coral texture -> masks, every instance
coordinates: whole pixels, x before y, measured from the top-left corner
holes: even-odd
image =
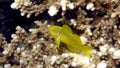
[[[30,27],[28,32],[25,28],[24,28],[19,25],[17,25],[16,30],[16,32],[11,35],[11,39],[12,38],[10,43],[7,42],[5,37],[3,37],[3,34],[0,34],[0,67],[8,68],[12,67],[19,68],[67,68],[119,68],[120,64],[120,11],[120,1],[118,0],[13,0],[15,1],[11,4],[11,8],[20,11],[21,16],[25,16],[30,19],[36,18],[34,19],[35,21],[33,27]],[[66,44],[61,43],[60,48],[56,47],[54,39],[50,36],[48,31],[48,27],[52,25],[63,26],[61,25],[65,24],[69,26],[73,31],[76,34],[80,37],[84,45],[90,45],[93,47],[92,54],[89,58],[80,53],[73,53],[69,52],[67,48],[64,45]],[[39,15],[43,14],[44,13],[46,14],[45,19],[41,20],[39,20]],[[50,20],[46,19],[48,14]],[[0,14],[2,15],[0,19],[2,19],[4,15]]]

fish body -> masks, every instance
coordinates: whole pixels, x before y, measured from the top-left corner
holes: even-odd
[[[82,41],[81,40],[78,35],[74,34],[69,26],[65,25],[61,26],[63,27],[57,26],[50,26],[48,29],[49,32],[52,37],[53,35],[53,37],[55,40],[55,42],[58,48],[59,48],[60,44],[61,41],[62,43],[66,44],[67,47],[70,51],[75,52],[81,51],[84,55],[89,56],[91,55],[92,47],[91,46],[87,46],[83,45]]]

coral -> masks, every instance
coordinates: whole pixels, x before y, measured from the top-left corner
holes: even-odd
[[[2,45],[1,49],[3,49],[3,51],[1,51],[2,57],[0,57],[0,63],[1,63],[5,64],[2,66],[7,67],[21,67],[19,68],[26,67],[24,68],[29,67],[33,67],[31,68],[37,67],[48,68],[48,67],[52,68],[56,67],[67,68],[72,67],[79,68],[79,66],[85,66],[87,65],[82,65],[83,60],[82,62],[78,61],[78,57],[79,59],[88,60],[86,61],[88,62],[84,61],[84,64],[89,64],[90,61],[88,57],[85,58],[83,55],[79,55],[72,53],[63,53],[61,54],[56,47],[55,44],[49,41],[53,41],[50,38],[46,39],[44,38],[47,36],[39,37],[39,33],[43,33],[41,32],[48,29],[39,30],[42,28],[46,28],[45,23],[41,23],[40,21],[35,21],[36,24],[39,25],[39,28],[33,29],[35,28],[31,29],[30,30],[31,33],[27,33],[26,30],[19,26],[16,27],[16,33],[14,34],[12,34],[12,38],[11,43],[1,43]],[[4,42],[4,38],[1,34],[0,36],[1,40],[0,41]],[[46,30],[45,34],[47,32]]]
[[[33,32],[36,32],[32,30],[30,34],[29,34],[24,30],[26,29],[24,29],[19,26],[17,26],[16,29],[17,30],[15,34],[12,34],[12,38],[11,43],[5,43],[7,42],[3,40],[5,39],[1,36],[3,35],[0,35],[1,40],[0,40],[2,43],[1,42],[1,46],[0,48],[4,50],[0,51],[2,55],[1,56],[3,57],[0,57],[0,63],[8,63],[3,66],[7,67],[10,63],[10,67],[12,63],[13,67],[15,65],[19,65],[19,67],[27,67],[28,65],[31,66],[35,67],[37,66],[33,64],[36,63],[39,65],[40,63],[43,66],[42,64],[45,62],[46,64],[48,61],[41,60],[44,58],[44,55],[48,56],[48,57],[54,54],[55,55],[59,53],[57,49],[56,50],[55,46],[45,39],[43,38],[45,37],[38,37],[39,34],[38,33],[42,32],[42,30],[35,33]],[[42,24],[38,24],[44,28],[43,24],[44,25],[45,24],[40,23]],[[27,62],[29,63],[26,63]]]
[[[41,13],[47,9],[48,9],[48,6],[50,5],[46,4],[41,4],[39,5],[35,4],[29,0],[15,0],[15,2],[11,4],[11,8],[16,9],[20,9],[21,13],[21,16],[27,15],[27,19],[28,18],[33,14],[35,14],[35,16],[36,16]]]
[[[20,26],[20,25],[16,27],[16,33],[15,33],[11,35],[12,39],[10,43],[8,43],[4,37],[0,33],[0,62],[2,65],[2,67],[18,67],[22,68],[23,67],[28,68],[26,67],[39,68],[49,68],[47,67],[54,68],[58,67],[61,68],[80,68],[78,67],[85,68],[102,68],[100,67],[117,68],[120,64],[120,53],[119,55],[120,49],[120,11],[119,13],[120,7],[120,1],[118,0],[13,0],[15,1],[11,4],[11,8],[14,9],[19,10],[21,14],[21,16],[27,16],[27,18],[31,17],[36,19],[33,19],[38,21],[35,21],[36,27],[32,28],[29,29],[29,32]],[[61,49],[57,49],[56,45],[51,37],[48,32],[48,26],[55,25],[64,25],[62,24],[67,24],[73,31],[76,34],[83,40],[85,46],[86,45],[92,45],[93,47],[92,54],[89,58],[84,56],[79,53],[75,54],[76,53],[71,53],[65,49],[64,48],[64,44],[61,44]],[[39,21],[38,18],[34,17],[35,16],[39,17],[38,15],[42,14],[44,12],[47,14],[49,14],[50,20],[44,21],[46,22]],[[1,18],[4,18],[4,14],[0,13],[2,15],[0,20],[4,20]],[[3,25],[3,23],[0,24]],[[9,25],[12,26],[14,25]]]
[[[36,21],[34,22],[38,27],[39,25],[39,28],[31,29],[28,30],[33,34],[39,33],[43,35],[43,37],[47,39],[49,36],[49,34],[47,28],[47,21],[44,22],[44,23],[40,21]],[[42,36],[41,35],[41,37],[42,37]]]
[[[42,13],[46,10],[48,10],[49,15],[52,16],[56,15],[58,11],[60,8],[61,7],[63,11],[63,12],[66,11],[69,9],[71,10],[78,6],[79,5],[83,2],[85,1],[79,1],[74,3],[69,0],[59,0],[61,1],[57,0],[51,0],[53,1],[49,0],[46,0],[42,1],[44,2],[40,1],[40,4],[36,4],[35,1],[36,0],[33,0],[33,2],[29,0],[16,0],[11,4],[11,8],[16,9],[18,10],[19,8],[21,12],[21,16],[27,15],[27,19],[28,18],[33,14],[36,16],[40,14],[41,13]],[[62,13],[62,15],[63,14],[65,13]]]

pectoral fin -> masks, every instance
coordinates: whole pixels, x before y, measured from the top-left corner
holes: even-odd
[[[55,42],[58,48],[59,48],[61,39],[61,38],[60,34],[55,40]]]

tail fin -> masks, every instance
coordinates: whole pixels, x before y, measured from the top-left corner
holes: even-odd
[[[93,50],[92,46],[83,46],[82,50],[81,51],[83,54],[89,57],[90,57],[92,53],[92,48]]]

